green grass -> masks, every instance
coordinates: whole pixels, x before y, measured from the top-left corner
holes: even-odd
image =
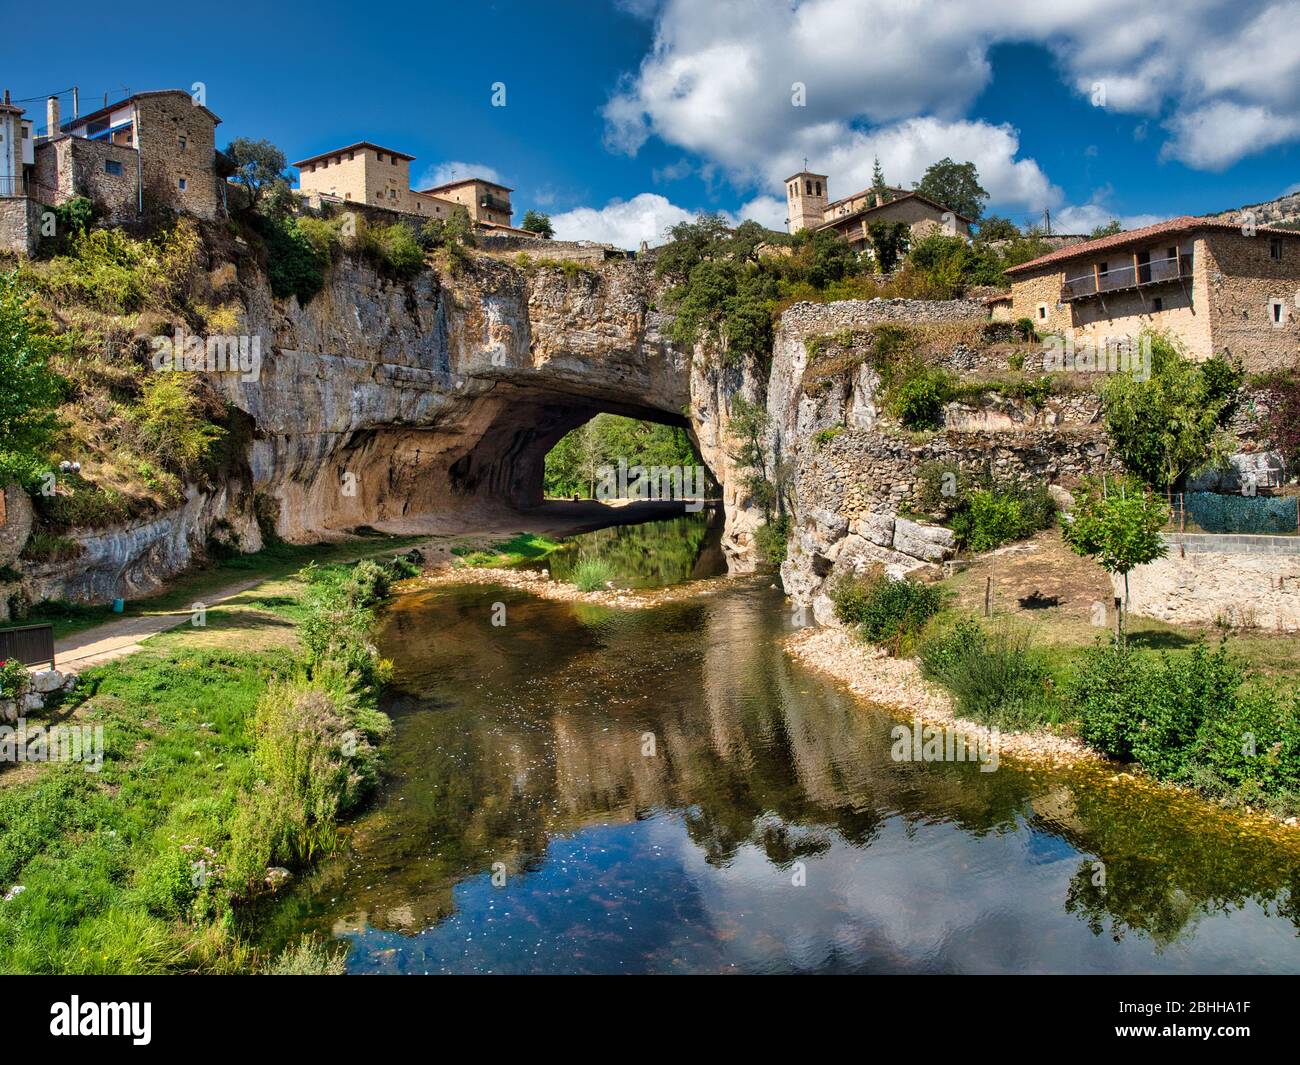
[[[51,622],[56,640],[122,617],[142,617],[189,608],[195,602],[204,601],[204,596],[244,581],[285,577],[312,561],[322,564],[350,561],[360,558],[381,556],[405,549],[422,541],[422,537],[385,537],[381,539],[367,539],[309,545],[294,545],[281,542],[269,545],[256,553],[213,561],[190,570],[176,579],[168,589],[156,595],[128,601],[122,614],[113,613],[111,604],[87,605],[55,601],[34,605],[18,624]]]
[[[573,572],[572,580],[581,592],[589,592],[605,588],[614,577],[614,569],[608,561],[595,557],[580,560]]]
[[[508,567],[536,561],[563,547],[562,543],[537,534],[520,532],[510,539],[493,543],[486,549],[475,549],[469,546],[456,547],[452,553],[458,557],[462,564],[475,567],[492,568]]]
[[[0,893],[20,884],[24,891],[0,906],[0,973],[130,973],[246,971],[266,963],[249,948],[246,899],[269,865],[301,865],[334,838],[333,823],[373,785],[378,760],[373,745],[390,727],[375,705],[374,687],[340,673],[335,664],[365,657],[370,605],[387,591],[370,566],[314,566],[294,580],[275,582],[275,595],[250,596],[251,607],[304,618],[316,610],[315,631],[328,635],[323,649],[270,642],[240,631],[238,647],[195,647],[210,635],[187,627],[157,638],[146,650],[86,672],[76,693],[56,712],[60,721],[103,728],[104,756],[101,772],[89,772],[81,764],[31,764],[0,769]],[[358,752],[341,761],[338,729],[352,728]],[[385,668],[371,656],[368,675],[381,684]],[[197,859],[207,860],[212,875],[195,878]]]
[[[249,721],[268,680],[291,669],[291,653],[143,652],[86,673],[82,693],[95,693],[77,715],[80,723],[104,727],[105,756],[102,771],[92,774],[79,765],[43,765],[33,780],[0,789],[0,885],[22,884],[26,890],[0,909],[0,973],[130,973],[241,967],[243,959],[233,939],[215,935],[201,923],[186,926],[159,912],[157,880],[167,871],[191,869],[185,848],[219,844],[255,774]]]

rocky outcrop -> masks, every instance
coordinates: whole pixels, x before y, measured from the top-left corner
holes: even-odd
[[[936,358],[953,374],[1008,369],[1008,355],[974,345],[963,335],[978,336],[986,314],[976,301],[874,300],[795,305],[783,317],[777,329],[768,404],[772,460],[786,462],[795,480],[796,518],[788,555],[780,570],[784,589],[796,602],[810,607],[818,624],[834,624],[830,592],[844,576],[879,566],[889,577],[939,573],[941,564],[953,558],[957,546],[951,529],[901,516],[900,511],[917,508],[918,471],[928,463],[989,470],[995,477],[1069,483],[1110,463],[1094,393],[1053,394],[1042,406],[991,394],[944,407],[944,430],[929,434],[905,434],[882,412],[881,380],[866,343],[880,323],[947,327],[954,339]],[[818,359],[809,373],[809,350],[817,351]]]
[[[750,370],[719,370],[700,354],[676,349],[665,336],[669,319],[655,309],[657,288],[651,264],[617,260],[584,270],[511,265],[479,256],[453,273],[428,269],[411,281],[391,281],[362,260],[344,259],[331,269],[324,290],[306,305],[275,298],[251,257],[238,263],[239,333],[255,339],[263,357],[257,373],[211,373],[207,375],[229,403],[250,418],[253,432],[244,467],[226,485],[187,488],[184,505],[151,521],[75,534],[82,551],[73,561],[28,568],[27,597],[96,601],[145,593],[189,564],[214,535],[246,551],[260,547],[259,516],[289,541],[310,542],[366,526],[397,533],[433,532],[452,518],[461,524],[496,520],[540,504],[544,455],[565,433],[602,411],[685,426],[722,487],[727,522],[723,545],[734,570],[751,567],[753,520],[733,469],[726,427],[735,394],[761,400],[761,389]]]

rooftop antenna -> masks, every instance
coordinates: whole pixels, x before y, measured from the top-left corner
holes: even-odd
[[[1043,221],[1045,234],[1050,235],[1052,234],[1050,211],[1051,210],[1044,208]]]

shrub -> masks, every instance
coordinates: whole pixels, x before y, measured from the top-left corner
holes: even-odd
[[[937,587],[907,579],[893,580],[875,571],[860,577],[846,575],[832,590],[831,597],[835,615],[841,623],[854,627],[866,640],[883,645],[894,654],[901,653],[904,647],[942,606],[943,596]]]
[[[207,420],[203,403],[197,397],[194,376],[180,371],[154,374],[145,382],[139,404],[129,413],[140,434],[142,446],[152,453],[164,467],[191,479],[205,468],[225,431]]]
[[[1049,671],[1039,655],[1032,649],[1029,633],[1002,628],[987,632],[971,619],[964,619],[948,631],[928,638],[922,646],[920,657],[923,673],[942,684],[953,693],[960,716],[983,724],[1004,728],[1019,729],[1057,718],[1057,708],[1051,692]]]
[[[16,699],[26,692],[29,679],[29,671],[23,663],[15,659],[0,661],[0,699]]]
[[[756,546],[762,561],[768,566],[779,566],[787,557],[790,526],[791,522],[789,516],[780,516],[765,522],[756,529],[754,534]]]
[[[889,391],[888,407],[905,427],[912,429],[924,429],[937,427],[940,422],[943,408],[951,397],[953,386],[952,376],[940,368],[925,367],[908,374],[900,383]]]
[[[1028,488],[1015,486],[975,490],[968,495],[952,518],[951,524],[961,546],[976,552],[988,551],[1008,542],[1025,538],[1052,524],[1055,514],[1055,505],[1043,484]]]
[[[604,559],[592,557],[583,559],[578,563],[573,572],[573,582],[582,592],[591,592],[605,587],[613,578],[613,567]]]
[[[346,947],[333,948],[309,936],[304,936],[294,944],[286,948],[265,970],[266,975],[296,976],[301,975],[344,975]]]
[[[1247,690],[1243,667],[1229,655],[1225,640],[1213,652],[1200,643],[1184,658],[1144,659],[1122,642],[1093,648],[1066,692],[1078,715],[1082,739],[1112,757],[1134,761],[1157,778],[1195,784],[1214,795],[1249,802],[1284,800],[1295,806],[1300,793],[1300,711],[1294,694],[1286,695],[1267,689]]]
[[[818,448],[832,441],[846,431],[846,427],[842,425],[837,425],[817,431],[813,436],[813,443]]]
[[[302,219],[290,217],[274,218],[258,215],[259,223],[266,241],[267,251],[267,275],[273,295],[283,298],[293,295],[304,307],[323,288],[329,259],[318,247],[311,237],[319,241],[322,235],[317,228],[310,228],[311,236],[302,227]]]

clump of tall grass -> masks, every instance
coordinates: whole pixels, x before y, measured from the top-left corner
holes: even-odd
[[[964,619],[949,629],[931,635],[923,641],[919,656],[923,675],[943,685],[954,695],[959,715],[978,723],[1010,729],[1021,729],[1060,719],[1060,709],[1045,662],[1033,646],[1028,632],[1003,626],[989,631],[972,619]]]
[[[308,936],[303,936],[300,940],[286,948],[263,972],[267,975],[344,975],[346,949],[331,949],[328,945]]]
[[[573,571],[572,581],[582,592],[591,592],[605,587],[612,581],[614,574],[612,565],[602,558],[592,557],[580,560]]]

